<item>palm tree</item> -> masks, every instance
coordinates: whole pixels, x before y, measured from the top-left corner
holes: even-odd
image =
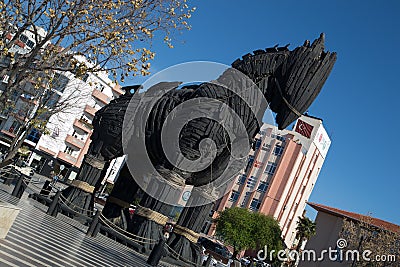
[[[296,230],[297,231],[296,238],[298,241],[296,248],[296,250],[298,253],[300,256],[300,252],[301,246],[304,240],[307,240],[312,236],[316,234],[316,224],[308,218],[299,216],[298,219]],[[294,267],[297,266],[299,258],[295,260],[284,263],[287,264],[284,266],[290,266]]]
[[[300,251],[301,246],[303,241],[306,240],[307,240],[312,236],[316,234],[316,224],[307,217],[299,217],[299,222],[298,220],[296,229],[297,233],[297,237],[299,241],[296,248],[297,251]]]

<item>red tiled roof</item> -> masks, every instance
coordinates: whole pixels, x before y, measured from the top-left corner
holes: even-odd
[[[347,211],[346,211],[331,207],[315,203],[308,202],[307,204],[314,208],[315,209],[319,212],[323,212],[339,217],[343,217],[354,220],[368,223],[376,227],[387,230],[393,232],[400,232],[400,226],[380,219],[376,218]]]

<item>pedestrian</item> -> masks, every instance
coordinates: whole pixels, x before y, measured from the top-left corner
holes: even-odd
[[[53,172],[52,181],[52,185],[55,186],[59,178],[59,176]]]

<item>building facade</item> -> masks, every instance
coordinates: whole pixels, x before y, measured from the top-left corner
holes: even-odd
[[[56,165],[65,165],[63,176],[73,180],[82,162],[83,158],[87,151],[90,144],[90,137],[93,131],[92,122],[96,111],[123,93],[119,86],[112,83],[106,72],[100,72],[98,73],[88,73],[81,79],[77,78],[71,73],[63,73],[66,85],[59,101],[70,101],[65,99],[70,97],[73,103],[68,109],[51,116],[46,127],[49,133],[47,134],[41,134],[37,132],[31,133],[26,140],[33,148],[33,152],[28,163],[41,173],[46,175]]]
[[[288,247],[293,247],[296,233],[297,218],[303,215],[306,204],[315,184],[323,164],[331,142],[322,124],[322,119],[307,116],[303,116],[297,120],[293,130],[278,131],[275,126],[264,124],[256,138],[252,151],[250,152],[248,164],[233,183],[230,191],[216,204],[213,216],[217,217],[217,212],[232,207],[241,207],[272,216],[277,219],[282,230],[282,237]],[[214,234],[215,228],[210,222],[202,229],[210,235]]]
[[[61,175],[73,179],[76,174],[88,149],[92,132],[92,122],[95,112],[115,98],[124,93],[108,76],[107,70],[94,73],[90,73],[77,77],[74,73],[67,71],[54,71],[50,74],[45,75],[41,84],[28,80],[8,99],[10,107],[0,113],[0,149],[6,152],[12,142],[22,134],[24,128],[38,108],[37,99],[41,99],[41,103],[50,113],[43,115],[43,121],[46,121],[45,131],[36,129],[30,130],[23,145],[32,151],[28,163],[32,166],[41,174],[47,175],[53,170],[59,171]],[[35,46],[35,39],[46,37],[46,32],[38,26],[34,31],[30,29],[23,32],[16,39],[11,30],[5,37],[7,42],[14,40],[9,51],[15,53],[16,58],[30,52]],[[84,56],[75,55],[74,57],[78,64],[94,67],[95,65],[87,60]],[[0,91],[8,82],[8,77],[6,72],[0,82]],[[7,67],[7,62],[0,62],[0,67]],[[63,165],[62,171],[58,169]],[[6,56],[1,60],[7,60]],[[34,36],[35,31],[38,36]],[[41,73],[37,74],[41,78]],[[47,46],[51,45],[49,41]]]
[[[400,226],[380,219],[343,210],[315,203],[307,203],[313,208],[318,211],[318,213],[315,221],[316,225],[316,234],[310,238],[305,247],[307,257],[299,263],[299,267],[333,267],[368,266],[361,255],[357,261],[354,253],[348,254],[345,249],[356,250],[362,255],[364,249],[370,249],[367,244],[370,240],[366,236],[375,236],[374,242],[379,242],[375,245],[383,247],[377,251],[372,251],[372,254],[366,255],[374,261],[374,256],[380,256],[382,262],[372,266],[399,266],[400,252]],[[359,232],[359,236],[355,237],[350,234],[351,239],[343,239],[342,232],[345,227],[345,220],[354,222],[356,226],[358,224],[365,229]],[[388,235],[394,238],[394,243],[392,244],[387,240],[378,237],[378,235]],[[324,257],[322,251],[331,249],[338,251],[329,256],[326,252]],[[389,245],[390,249],[386,250],[384,245]],[[308,254],[314,257],[315,258],[308,258]],[[351,246],[355,242],[357,247]],[[364,264],[357,262],[358,260]],[[385,252],[381,254],[378,252]]]
[[[32,85],[27,82],[23,87],[23,92],[14,92],[14,94],[9,97],[8,101],[10,105],[10,108],[0,111],[0,150],[6,151],[13,139],[15,138],[21,124],[28,119],[30,113],[34,113],[37,106],[33,96],[34,95]],[[28,53],[35,47],[36,42],[32,27],[28,30],[25,30],[15,41],[8,51],[15,54],[15,58]],[[4,86],[8,83],[9,77],[7,73],[2,73],[0,80],[0,93],[4,92]],[[4,69],[8,67],[11,61],[9,57],[4,56],[0,58],[0,69]],[[41,40],[47,34],[42,28],[38,27],[36,29],[38,39]],[[5,35],[6,42],[10,42],[13,38],[15,34],[10,32]]]

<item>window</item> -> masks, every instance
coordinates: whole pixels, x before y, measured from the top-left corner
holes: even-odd
[[[34,47],[35,43],[33,41],[29,40],[27,40],[26,44],[28,47],[32,49]]]
[[[261,205],[261,204],[260,200],[253,198],[252,203],[251,201],[250,208],[251,210],[255,210],[255,211],[259,210],[259,209]]]
[[[276,145],[273,153],[275,154],[273,155],[280,156],[281,156],[283,152],[284,149],[285,148],[279,145]]]
[[[87,72],[82,78],[83,81],[86,82],[87,82],[88,78],[89,78],[89,74]]]
[[[229,201],[236,202],[238,200],[239,196],[240,195],[238,191],[232,191],[231,197],[230,197]]]
[[[24,43],[26,43],[28,41],[28,37],[26,35],[22,34],[21,34],[19,39]]]
[[[247,183],[247,187],[251,189],[253,189],[258,179],[254,176],[252,176],[248,179]]]
[[[33,129],[27,137],[26,139],[32,142],[37,143],[39,140],[41,136],[41,134],[37,129]]]
[[[256,150],[261,146],[262,140],[260,139],[256,139],[254,145],[254,150]]]
[[[18,90],[16,90],[11,97],[11,99],[13,102],[17,101],[17,100],[20,96],[20,92],[19,94]]]
[[[266,133],[266,131],[264,130],[260,130],[259,133],[261,136],[265,135]]]
[[[66,153],[70,155],[72,155],[73,149],[71,147],[67,146],[64,151]]]
[[[254,161],[254,156],[249,156],[248,161],[249,164],[252,164]]]
[[[20,123],[16,121],[14,121],[10,127],[8,131],[11,133],[17,133],[20,127]]]
[[[58,102],[60,98],[60,95],[59,95],[55,93],[53,93],[47,101],[47,105],[46,106],[50,108],[54,107]]]
[[[274,174],[276,170],[277,164],[273,162],[268,162],[267,166],[265,170],[265,173],[272,175]]]
[[[241,204],[241,207],[244,207],[246,204],[248,199],[251,192],[246,192],[245,196]]]
[[[241,174],[243,175],[240,175],[238,179],[237,184],[241,185],[245,183],[247,176],[245,174]]]
[[[53,78],[52,85],[53,89],[54,89],[62,93],[65,89],[66,88],[69,81],[69,77],[68,79],[66,76],[59,73],[55,73]]]
[[[26,107],[24,108],[20,108],[20,109],[16,111],[16,114],[20,117],[25,119],[26,118],[28,114],[27,115],[28,109],[27,111]]]
[[[105,87],[103,84],[101,84],[98,86],[98,90],[102,92],[104,91]]]
[[[280,141],[285,142],[286,137],[285,139],[285,137],[280,135],[276,135],[276,139]]]
[[[3,83],[8,83],[9,77],[9,75],[5,74],[1,79]]]
[[[264,143],[261,149],[265,151],[269,151],[271,147],[271,145],[266,143]]]
[[[58,137],[59,135],[59,128],[57,127],[55,127],[53,131],[51,136],[54,138],[54,137]]]
[[[247,172],[251,167],[254,161],[254,156],[249,156],[248,161],[248,163],[246,167],[245,172]]]
[[[266,181],[261,181],[257,189],[257,191],[262,192],[266,192],[267,188],[268,188],[269,183],[265,182]]]
[[[59,93],[53,90],[47,90],[47,91],[43,96],[42,101],[45,105],[46,107],[50,108],[54,107],[61,97]]]

